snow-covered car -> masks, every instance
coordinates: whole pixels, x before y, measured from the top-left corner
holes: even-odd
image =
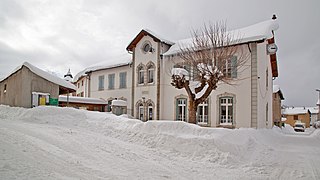
[[[305,131],[305,127],[304,124],[302,124],[298,123],[300,124],[295,124],[294,126],[294,130],[297,132],[304,132]]]
[[[320,128],[320,120],[318,120],[313,123],[313,127],[317,129]]]

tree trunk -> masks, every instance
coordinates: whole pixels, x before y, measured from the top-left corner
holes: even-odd
[[[190,123],[196,124],[197,122],[196,118],[197,108],[196,104],[194,100],[189,100],[188,112],[189,122]]]

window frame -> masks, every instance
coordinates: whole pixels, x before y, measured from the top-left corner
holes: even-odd
[[[224,96],[219,98],[219,124],[222,125],[233,125],[234,123],[234,97],[230,96]],[[222,112],[223,107],[225,107],[225,109],[226,113],[223,115]],[[231,115],[229,115],[229,112],[231,106]],[[225,119],[222,118],[222,116],[226,116],[225,117]],[[231,121],[229,117],[229,116],[231,116]],[[222,101],[225,100],[225,102]],[[231,100],[231,102],[228,101]]]
[[[98,89],[99,91],[103,91],[104,89],[104,80],[105,76],[104,75],[100,75],[99,77],[98,75]]]
[[[112,74],[108,74],[108,89],[111,90],[115,89],[115,75],[113,72]]]
[[[127,88],[127,72],[120,72],[119,75],[119,89],[122,89]]]
[[[208,123],[209,110],[209,106],[208,99],[198,105],[197,112],[197,123],[200,124],[207,125]]]

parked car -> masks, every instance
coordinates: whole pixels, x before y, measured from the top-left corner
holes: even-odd
[[[302,123],[296,123],[294,126],[294,130],[297,132],[304,132],[305,130],[305,125]]]
[[[317,129],[320,128],[320,120],[318,120],[313,123],[313,127]]]

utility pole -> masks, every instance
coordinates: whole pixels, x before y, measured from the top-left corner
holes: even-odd
[[[320,89],[316,89],[316,90],[319,94],[318,100],[316,105],[318,106],[318,116],[317,120],[320,120]]]

